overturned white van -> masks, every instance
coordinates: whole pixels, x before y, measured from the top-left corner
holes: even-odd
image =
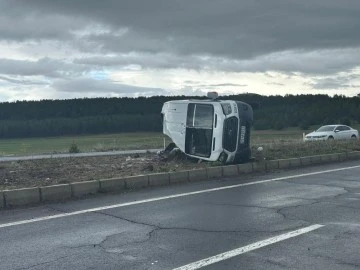
[[[176,100],[167,102],[162,106],[163,126],[163,133],[171,138],[171,139],[180,150],[189,156],[209,161],[219,161],[225,163],[241,163],[246,162],[251,158],[250,139],[250,132],[253,120],[253,112],[251,106],[243,102],[230,100],[219,100],[215,98],[207,100]]]

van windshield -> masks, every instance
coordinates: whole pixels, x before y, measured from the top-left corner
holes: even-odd
[[[192,103],[188,105],[187,116],[186,132],[185,145],[185,151],[187,154],[204,157],[210,157],[211,152],[213,129],[214,109],[213,105],[209,104],[198,104]]]

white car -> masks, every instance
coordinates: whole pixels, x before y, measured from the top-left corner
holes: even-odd
[[[357,139],[359,138],[359,134],[358,130],[356,130],[348,126],[344,125],[327,125],[321,127],[317,130],[308,134],[304,137],[304,141],[309,141],[330,140],[335,140]]]

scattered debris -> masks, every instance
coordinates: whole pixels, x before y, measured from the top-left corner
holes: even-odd
[[[261,161],[265,160],[265,156],[264,149],[262,146],[260,146],[256,149],[257,150],[253,152],[254,158],[257,161]]]
[[[150,171],[150,172],[154,171],[154,165],[152,164],[148,164],[144,166],[143,170],[146,171]]]
[[[183,170],[192,169],[200,167],[194,160],[190,159],[181,152],[175,155],[173,161],[167,161],[164,157],[154,154],[140,154],[138,158],[123,155],[115,156],[82,157],[60,158],[37,160],[28,160],[13,162],[1,162],[0,179],[0,190],[37,186],[52,185],[64,183],[84,181],[134,175],[139,175],[149,173],[153,173],[166,172],[175,170]],[[11,173],[14,172],[16,167],[16,173]]]
[[[189,157],[180,151],[173,149],[175,153],[171,160],[167,160],[167,156],[162,153],[158,155],[154,154],[140,154],[140,158],[132,158],[124,155],[114,156],[80,157],[43,159],[41,160],[32,160],[0,162],[0,190],[28,187],[60,184],[65,183],[120,177],[125,176],[146,174],[150,172],[155,173],[194,169],[220,165],[220,163],[202,161],[198,164],[198,159]],[[254,155],[259,154],[258,159],[264,158],[268,160],[288,158],[354,151],[360,151],[360,141],[336,141],[331,143],[318,142],[306,143],[294,143],[290,144],[274,143],[265,147],[260,144],[253,147],[252,152]]]

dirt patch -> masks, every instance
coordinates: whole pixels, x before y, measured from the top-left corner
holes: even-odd
[[[198,163],[198,160],[192,159],[184,155],[179,155],[173,160],[169,162],[160,157],[155,154],[136,154],[129,156],[109,156],[89,157],[67,158],[57,158],[38,160],[33,160],[6,162],[0,162],[0,190],[5,189],[11,189],[25,187],[42,186],[66,183],[111,178],[125,176],[137,175],[161,172],[167,172],[194,169],[222,165],[219,163],[204,162]],[[261,157],[267,160],[296,157],[335,153],[354,151],[360,151],[360,143],[357,139],[356,141],[336,142],[290,143],[278,143],[261,145],[261,144],[254,145],[252,150],[255,157],[258,156],[256,152],[258,147],[263,146],[263,151]]]
[[[307,142],[305,143],[301,141],[293,142],[284,142],[260,144],[253,145],[252,150],[253,154],[255,154],[258,147],[263,147],[264,151],[263,156],[268,160],[280,159],[289,158],[293,158],[325,154],[340,153],[354,151],[360,151],[360,140],[350,140],[348,141],[321,141]]]
[[[22,187],[44,186],[57,184],[84,181],[111,178],[118,177],[163,172],[186,170],[208,166],[211,164],[207,163],[197,163],[197,161],[181,155],[173,160],[168,162],[155,154],[144,154],[142,155],[137,154],[129,156],[111,156],[89,157],[67,158],[57,158],[37,160],[32,160],[5,162],[0,163],[0,189],[12,189]]]

